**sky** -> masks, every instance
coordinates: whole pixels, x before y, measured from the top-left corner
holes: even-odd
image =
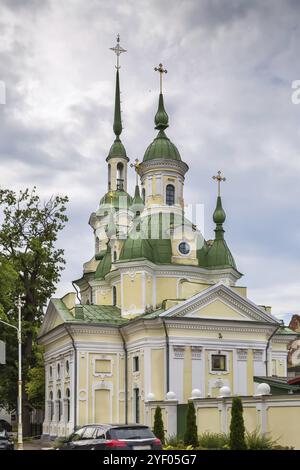
[[[159,80],[153,69],[161,62],[168,71],[164,79],[164,97],[170,123],[167,134],[179,149],[182,158],[190,167],[185,184],[185,203],[205,205],[205,238],[213,238],[212,215],[216,200],[216,185],[211,178],[220,169],[226,177],[222,190],[223,205],[227,215],[225,236],[239,269],[244,275],[239,284],[248,286],[249,298],[258,304],[271,305],[273,314],[287,322],[292,314],[300,314],[300,104],[293,98],[293,83],[299,79],[300,2],[296,0],[141,0],[43,0],[0,0],[0,186],[16,189],[36,186],[41,197],[46,199],[54,194],[69,195],[68,209],[69,222],[59,239],[59,245],[64,248],[67,264],[55,295],[61,295],[73,289],[70,281],[82,277],[82,264],[93,256],[94,242],[92,230],[88,225],[89,216],[96,208],[107,187],[106,157],[114,137],[112,129],[115,76],[115,56],[109,48],[116,44],[116,34],[120,33],[122,46],[128,51],[121,56],[122,141],[131,160],[140,159],[155,136],[153,120],[157,107]],[[130,169],[129,187],[133,193],[134,175]]]

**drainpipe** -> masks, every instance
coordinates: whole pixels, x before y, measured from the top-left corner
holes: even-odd
[[[128,354],[126,342],[122,331],[120,327],[119,330],[123,342],[123,346],[125,358],[125,424],[128,424]]]
[[[169,351],[169,338],[167,329],[166,324],[164,319],[162,319],[164,329],[165,333],[166,341],[166,388],[167,388],[166,392],[167,394],[170,390],[170,370]]]
[[[68,327],[68,325],[64,324],[66,330],[71,339],[72,344],[74,352],[74,430],[76,429],[77,423],[77,352],[75,344],[74,339]]]
[[[270,345],[271,340],[273,337],[281,327],[282,325],[281,323],[273,332],[269,338],[268,339],[265,353],[266,355],[265,366],[266,364],[266,377],[268,377],[268,371],[269,373],[268,366],[268,352]]]

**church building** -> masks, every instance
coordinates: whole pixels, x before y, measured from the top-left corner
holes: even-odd
[[[115,138],[106,158],[107,172],[107,190],[89,221],[94,238],[94,257],[84,264],[82,277],[73,282],[76,291],[50,300],[38,340],[44,347],[46,383],[44,435],[63,436],[70,434],[76,426],[92,423],[146,423],[146,404],[154,400],[176,399],[179,404],[186,404],[191,396],[199,398],[218,397],[225,386],[231,395],[252,396],[257,388],[253,377],[287,376],[287,345],[296,336],[272,315],[269,307],[257,305],[247,297],[247,287],[237,284],[242,275],[226,242],[224,228],[226,217],[220,193],[220,185],[224,179],[219,171],[214,178],[218,187],[215,210],[212,216],[215,226],[214,240],[205,240],[200,230],[185,214],[184,185],[188,183],[188,156],[183,156],[167,135],[169,120],[162,91],[162,77],[165,71],[161,63],[156,69],[160,77],[160,90],[155,118],[156,135],[141,158],[130,165],[136,172],[136,185],[131,195],[127,186],[129,159],[121,139],[122,127],[120,99],[120,78],[119,55],[125,51],[120,45],[119,38],[113,49],[117,56],[113,129]]]

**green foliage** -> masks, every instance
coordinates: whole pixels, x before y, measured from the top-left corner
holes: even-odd
[[[243,409],[242,402],[240,397],[234,397],[232,401],[231,417],[230,430],[230,450],[246,450],[245,433],[245,429],[243,415]]]
[[[162,416],[161,408],[158,406],[157,406],[155,411],[154,420],[154,426],[153,431],[155,435],[162,443],[163,444],[165,444],[165,439],[164,426]]]
[[[229,448],[229,436],[224,433],[218,433],[208,432],[208,431],[203,433],[198,436],[199,442],[199,446],[206,449],[224,449]]]
[[[30,407],[42,402],[44,392],[37,382],[41,379],[42,367],[38,349],[35,345],[47,301],[54,292],[64,266],[63,250],[56,248],[58,234],[64,226],[67,220],[65,213],[67,198],[58,196],[50,198],[45,204],[41,201],[34,188],[31,192],[27,189],[18,193],[7,189],[0,189],[0,203],[2,224],[0,231],[0,274],[1,278],[0,297],[0,317],[9,323],[16,325],[17,319],[16,299],[20,294],[23,302],[22,311],[22,338],[23,378],[25,385],[23,392],[24,430],[25,436],[28,429]],[[17,346],[16,335],[11,328],[1,325],[0,332],[7,344],[7,366],[0,368],[0,405],[12,410],[16,407],[17,359]],[[5,270],[5,275],[1,276],[1,271]],[[34,402],[30,402],[29,395]]]
[[[39,345],[34,344],[34,353],[36,361],[36,365],[28,369],[27,381],[25,385],[25,389],[27,393],[28,399],[33,407],[42,409],[44,406],[45,375],[44,363],[43,358],[43,348]]]
[[[190,445],[197,448],[198,444],[197,427],[196,420],[196,416],[194,404],[191,400],[188,404],[187,416],[186,421],[186,431],[184,435],[184,444],[186,445]]]
[[[250,450],[271,450],[276,446],[277,440],[273,440],[270,435],[266,434],[268,433],[260,434],[260,433],[258,429],[255,430],[251,432],[246,431],[246,440],[247,448]]]

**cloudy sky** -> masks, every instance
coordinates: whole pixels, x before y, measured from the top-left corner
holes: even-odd
[[[151,0],[44,0],[0,0],[0,63],[1,97],[5,86],[7,104],[0,104],[0,186],[16,189],[35,186],[44,198],[57,193],[69,195],[69,223],[59,240],[65,251],[67,266],[56,294],[61,295],[72,288],[70,280],[81,277],[83,263],[93,256],[93,236],[87,220],[106,190],[106,157],[113,139],[112,126],[114,91],[115,57],[109,48],[115,45],[116,34],[121,33],[121,45],[129,51],[122,55],[121,81],[124,130],[121,136],[129,157],[141,159],[146,148],[154,137],[153,120],[157,105],[158,79],[152,68],[161,61],[169,71],[164,81],[165,104],[171,121],[168,134],[191,169],[187,176],[185,190],[186,203],[203,203],[205,207],[205,236],[211,239],[213,227],[211,216],[215,205],[216,187],[211,178],[220,168],[228,179],[222,188],[224,206],[227,213],[226,238],[239,268],[245,275],[240,284],[249,286],[249,297],[258,304],[273,305],[273,313],[287,320],[292,313],[300,313],[300,106],[292,102],[292,83],[299,78],[300,2],[296,0]],[[131,173],[129,182],[133,185],[135,175]]]

